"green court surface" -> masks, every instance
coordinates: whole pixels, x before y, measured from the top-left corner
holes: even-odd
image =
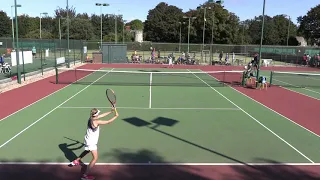
[[[5,119],[0,122],[0,161],[49,162],[68,162],[77,155],[82,152],[83,148],[72,140],[83,142],[88,117],[91,108],[96,107],[104,111],[110,110],[110,105],[105,96],[105,88],[111,88],[117,93],[117,105],[120,116],[113,124],[102,126],[99,143],[99,163],[126,163],[125,158],[120,158],[114,154],[120,151],[133,152],[148,150],[157,153],[167,163],[256,163],[268,160],[284,163],[320,163],[319,151],[320,146],[318,137],[240,93],[232,87],[214,85],[215,79],[207,74],[195,74],[190,72],[182,76],[170,75],[154,76],[150,79],[150,74],[139,75],[135,74],[123,74],[103,73],[99,72],[90,74],[79,81],[86,81],[91,83],[73,84],[30,106]],[[183,82],[187,84],[183,86],[173,85],[167,86],[160,82]],[[135,163],[147,163],[148,159],[135,159]],[[87,156],[83,161],[88,162],[92,156]],[[114,71],[129,70],[129,69],[112,69]],[[154,73],[164,69],[153,69]],[[130,69],[132,71],[139,71],[139,69]]]

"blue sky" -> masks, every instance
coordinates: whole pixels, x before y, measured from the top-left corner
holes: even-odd
[[[110,7],[104,7],[103,12],[107,14],[122,14],[125,20],[141,19],[143,22],[146,18],[149,10],[155,7],[161,1],[157,0],[98,0],[94,1],[88,0],[69,0],[69,6],[75,6],[77,13],[87,12],[89,14],[100,14],[100,9],[94,5],[96,2],[101,3],[109,3]],[[320,4],[320,0],[266,0],[266,14],[272,16],[279,14],[286,14],[291,16],[294,23],[296,23],[297,16],[304,15],[313,7]],[[66,6],[66,0],[17,0],[17,3],[22,5],[22,7],[18,9],[18,14],[27,14],[31,16],[38,16],[42,12],[48,12],[50,16],[54,16],[54,11],[58,6],[65,8]],[[241,20],[249,19],[262,14],[262,6],[263,0],[225,0],[224,7],[239,16]],[[163,0],[171,5],[174,5],[180,8],[185,12],[196,7],[204,2],[204,0]],[[14,0],[8,0],[12,3],[2,3],[0,10],[4,10],[11,17],[11,6],[14,2]]]

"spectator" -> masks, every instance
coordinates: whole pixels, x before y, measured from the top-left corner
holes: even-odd
[[[223,51],[221,51],[219,55],[219,59],[221,63],[223,56]]]
[[[5,54],[3,54],[0,58],[0,63],[3,67],[4,63],[4,60]]]
[[[308,53],[307,55],[307,59],[306,66],[308,66],[311,59],[311,57]]]
[[[235,53],[233,51],[232,56],[232,64],[234,64],[235,60]]]
[[[227,65],[229,62],[229,53],[226,53],[225,62]]]
[[[302,64],[303,65],[307,64],[307,60],[308,58],[306,54],[304,54]]]
[[[33,46],[32,51],[33,58],[36,58],[36,50],[35,46]]]

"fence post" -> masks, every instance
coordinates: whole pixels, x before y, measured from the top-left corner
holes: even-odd
[[[43,76],[43,54],[42,56],[43,51],[42,46],[42,42],[40,42],[40,56],[41,60],[40,58],[41,64],[41,72]]]
[[[55,66],[56,80],[56,84],[58,84],[58,73],[57,62],[56,53],[56,49],[55,42],[53,46],[55,47],[53,47],[54,51],[54,60]],[[61,55],[61,50],[60,53]],[[60,57],[61,59],[61,56]]]
[[[75,41],[73,41],[73,48],[74,54],[73,52],[74,56],[74,65],[75,67],[76,55],[75,49],[76,51],[75,45]]]
[[[26,74],[25,70],[25,68],[24,64],[25,66],[24,59],[24,49],[22,45],[22,64],[23,62],[22,66],[23,64],[23,68],[24,82],[25,80],[25,72]]]

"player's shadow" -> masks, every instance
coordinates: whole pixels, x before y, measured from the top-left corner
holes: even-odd
[[[79,141],[71,139],[72,138],[65,137],[64,138],[69,140],[74,142],[70,144],[64,143],[59,144],[60,151],[61,150],[64,154],[65,158],[67,158],[70,162],[77,158],[77,155],[72,151],[77,150],[84,147],[84,144],[79,142]]]
[[[239,160],[221,153],[216,151],[200,145],[190,141],[182,138],[163,131],[158,129],[157,128],[157,127],[162,126],[172,127],[172,126],[176,125],[179,121],[172,119],[164,117],[159,117],[150,122],[153,122],[151,123],[149,122],[137,117],[132,117],[123,119],[125,121],[137,127],[146,127],[156,132],[167,136],[172,138],[183,142],[206,151],[233,161],[251,167],[248,164]]]
[[[111,172],[108,176],[108,179],[113,180],[181,180],[212,180],[214,179],[208,176],[212,176],[209,171],[203,172],[201,168],[196,167],[192,166],[156,165],[154,167],[153,163],[168,164],[163,157],[159,155],[154,151],[147,149],[138,149],[133,151],[128,149],[113,149],[111,152],[102,154],[101,156],[110,158],[111,157],[122,163],[133,164],[136,165],[124,165],[113,168],[110,165],[107,169]],[[141,164],[139,165],[135,163]]]

